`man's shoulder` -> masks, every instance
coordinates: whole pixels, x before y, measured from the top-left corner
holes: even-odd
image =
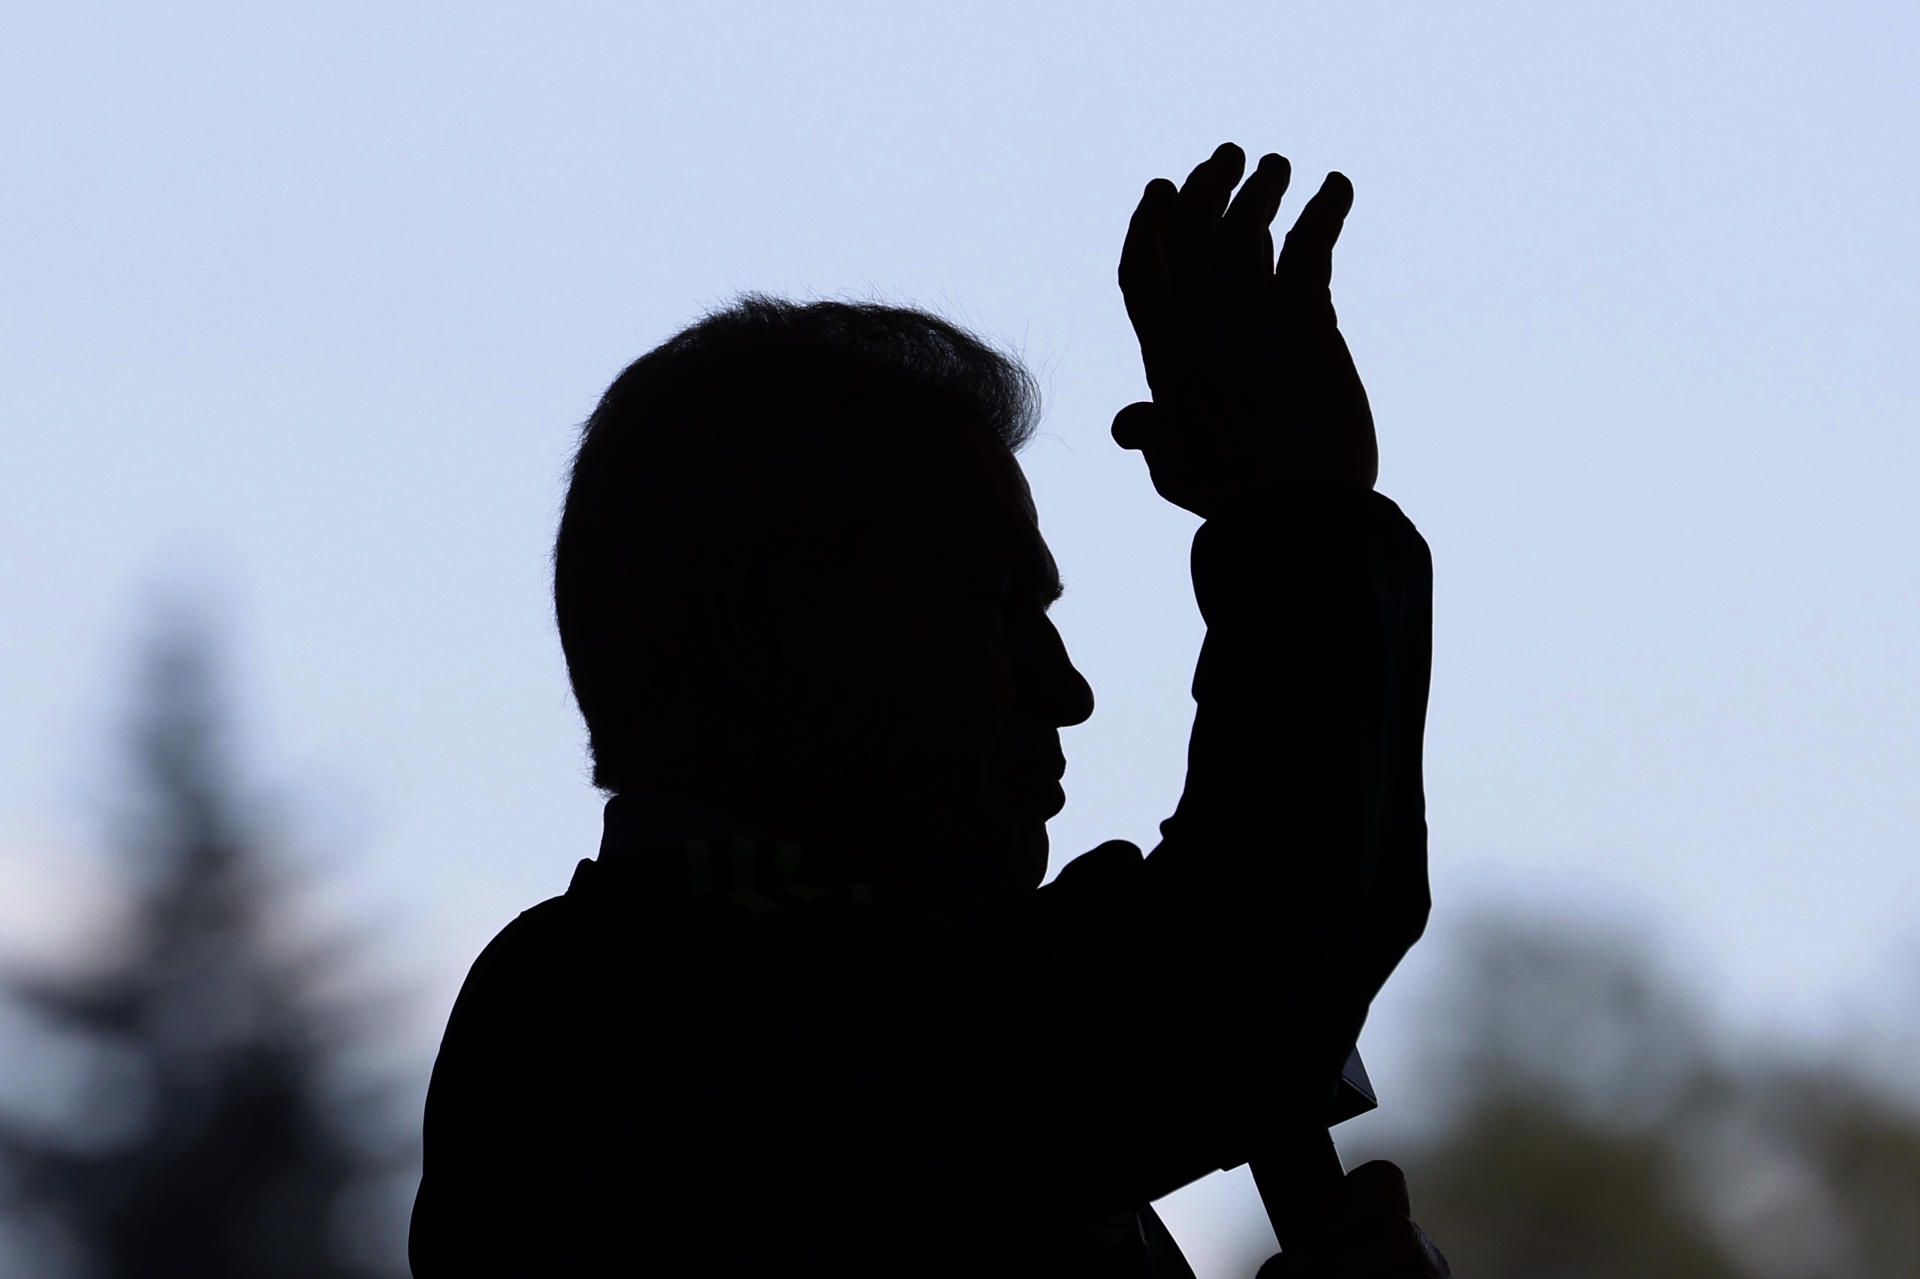
[[[647,908],[593,860],[580,861],[567,891],[524,910],[497,933],[472,963],[449,1017],[440,1053],[492,1055],[503,1040],[532,1045],[543,1035],[567,1039],[592,1038],[626,1026],[631,1019],[619,1016],[645,1009],[660,1015],[681,986],[699,985],[694,976],[723,977],[735,952],[750,953],[732,920],[711,911],[706,915]]]
[[[477,997],[521,995],[542,1000],[550,999],[554,980],[587,978],[597,966],[593,957],[604,941],[601,903],[596,892],[595,862],[584,860],[579,863],[567,891],[529,907],[504,926],[481,951],[470,968],[455,1007],[456,1017],[461,1003]]]
[[[521,912],[492,938],[473,962],[455,1000],[442,1041],[441,1052],[478,1040],[493,1040],[502,1030],[515,1029],[517,1039],[531,1023],[549,1020],[563,999],[556,998],[580,980],[583,957],[578,905],[561,895],[545,900]]]
[[[503,926],[474,960],[452,1008],[434,1065],[425,1106],[423,1175],[411,1226],[410,1253],[416,1275],[537,1272],[524,1258],[550,1246],[548,1225],[564,1216],[598,1167],[592,1141],[605,1125],[594,1122],[602,1097],[583,1085],[594,1078],[590,987],[596,979],[590,912],[574,894],[539,901]]]
[[[518,984],[533,970],[545,969],[570,961],[581,947],[581,912],[577,903],[564,894],[544,900],[525,910],[504,926],[480,952],[469,971],[465,987]]]

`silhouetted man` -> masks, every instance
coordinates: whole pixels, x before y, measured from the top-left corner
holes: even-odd
[[[1424,542],[1392,502],[1376,494],[1372,419],[1330,307],[1330,259],[1352,190],[1336,174],[1305,208],[1275,267],[1269,228],[1286,184],[1286,162],[1269,155],[1230,203],[1245,157],[1227,145],[1176,188],[1150,184],[1128,234],[1120,275],[1155,397],[1116,418],[1115,440],[1143,452],[1159,493],[1206,519],[1193,541],[1193,583],[1206,624],[1186,789],[1151,856],[1119,840],[1077,858],[1046,888],[1047,820],[1063,806],[1060,729],[1087,721],[1095,701],[1046,614],[1061,585],[1015,455],[1035,426],[1035,393],[1024,370],[945,322],[907,309],[749,298],[696,324],[625,369],[586,423],[554,552],[558,625],[607,805],[603,843],[566,890],[509,924],[476,961],[448,1024],[426,1106],[425,1165],[409,1246],[417,1279],[489,1275],[767,1274],[1174,1275],[1188,1272],[1148,1203],[1247,1154],[1266,1134],[1318,1120],[1373,995],[1423,928],[1428,908],[1420,753],[1428,670],[1430,567]],[[1356,1171],[1315,1241],[1270,1268],[1293,1276],[1434,1274],[1390,1164]]]

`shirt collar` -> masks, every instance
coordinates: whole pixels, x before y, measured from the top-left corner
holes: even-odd
[[[738,835],[758,839],[764,835],[738,817],[708,807],[683,796],[653,790],[633,789],[615,795],[606,803],[603,827],[603,850],[609,840],[631,844],[673,842],[702,837],[730,837]]]
[[[661,904],[718,898],[759,913],[796,901],[809,902],[833,895],[860,903],[872,901],[872,879],[858,859],[827,841],[784,838],[755,827],[739,817],[674,794],[639,789],[620,792],[607,801],[595,876],[628,885],[647,899]]]

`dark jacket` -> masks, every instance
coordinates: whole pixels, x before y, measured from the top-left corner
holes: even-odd
[[[1431,567],[1425,543],[1393,503],[1374,492],[1299,487],[1209,520],[1195,535],[1191,569],[1207,635],[1192,686],[1197,705],[1185,792],[1151,856],[1117,841],[1079,858],[1027,899],[991,908],[933,910],[884,900],[834,848],[766,837],[712,813],[641,794],[613,798],[598,859],[580,862],[569,889],[511,922],[476,960],[450,1018],[426,1101],[424,1170],[409,1247],[416,1279],[501,1275],[802,1274],[1182,1275],[1186,1268],[1147,1204],[1209,1172],[1241,1163],[1262,1136],[1320,1111],[1378,987],[1424,926],[1428,907],[1420,752],[1429,670]]]

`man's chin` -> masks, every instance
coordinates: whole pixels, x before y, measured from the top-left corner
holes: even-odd
[[[1000,900],[1032,892],[1045,880],[1050,852],[1047,817],[1032,809],[1022,812],[1006,806],[996,805],[967,814],[939,817],[901,814],[886,838],[887,845],[902,850],[909,848],[926,860],[899,869],[916,894],[927,894],[947,899]],[[918,840],[902,841],[899,833],[917,829],[923,833]]]
[[[1002,810],[976,827],[974,837],[950,851],[955,860],[951,870],[968,883],[962,893],[975,898],[992,900],[1022,897],[1038,888],[1045,879],[1051,847],[1046,818],[1033,813],[1020,813]]]
[[[1039,887],[1044,880],[1047,872],[1050,852],[1050,840],[1045,819],[1025,818],[1019,832],[1024,842],[1021,846],[1025,856],[1023,889],[1030,891]]]
[[[1001,892],[1025,893],[1037,888],[1045,880],[1050,850],[1050,840],[1047,828],[1048,815],[1034,806],[994,805],[991,816],[983,824],[980,853],[993,858],[997,865],[988,872],[1001,886]]]

